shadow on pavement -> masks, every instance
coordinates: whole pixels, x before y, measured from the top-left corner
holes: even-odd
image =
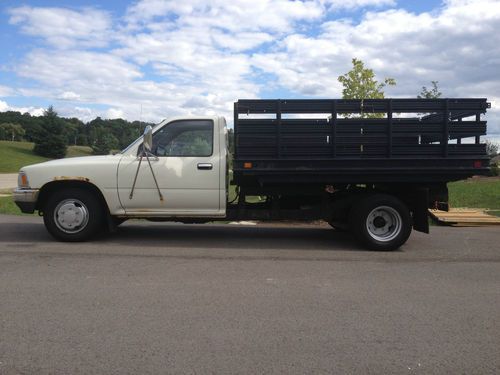
[[[35,245],[47,246],[53,243],[55,248],[63,246],[83,248],[99,246],[104,253],[106,249],[127,248],[189,249],[215,249],[240,251],[241,250],[292,250],[367,251],[358,245],[354,238],[348,233],[337,232],[329,227],[271,226],[244,226],[228,225],[151,223],[135,221],[128,222],[119,227],[116,233],[98,236],[95,240],[83,243],[73,244],[64,244],[53,239],[46,231],[43,223],[23,222],[3,222],[0,226],[0,243],[8,243],[8,247],[27,247]]]
[[[8,222],[6,223],[4,222],[0,224],[0,242],[49,242],[53,240],[52,238],[46,230],[42,222],[38,223],[26,222]]]
[[[336,250],[365,251],[355,241],[353,237],[348,233],[337,232],[331,228],[319,227],[302,227],[292,226],[288,227],[278,226],[246,226],[224,225],[198,225],[192,224],[188,225],[156,224],[154,226],[127,224],[118,228],[118,232],[107,237],[105,241],[123,244],[124,246],[136,243],[142,246],[185,248],[225,249],[238,250],[253,249],[272,250]]]

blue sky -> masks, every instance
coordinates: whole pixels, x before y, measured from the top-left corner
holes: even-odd
[[[168,116],[186,114],[221,114],[231,119],[232,102],[240,98],[296,98],[339,97],[342,89],[336,78],[350,69],[350,60],[355,56],[373,68],[378,78],[394,77],[398,85],[386,89],[386,97],[413,97],[432,80],[438,80],[442,92],[448,97],[487,97],[494,105],[488,116],[491,137],[500,137],[499,115],[496,108],[500,99],[500,32],[500,1],[494,0],[400,1],[396,0],[247,0],[177,1],[155,0],[120,1],[43,0],[23,1],[4,0],[0,4],[0,110],[20,110],[38,114],[50,104],[61,114],[88,120],[95,117],[138,119],[142,110],[143,120],[158,121]]]

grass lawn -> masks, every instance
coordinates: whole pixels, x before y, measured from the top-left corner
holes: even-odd
[[[0,141],[0,173],[17,173],[21,167],[28,165],[46,161],[50,159],[36,155],[32,152],[33,147],[33,143],[27,142],[20,142]],[[92,154],[92,150],[90,147],[82,146],[69,146],[67,152],[67,157],[86,156]]]
[[[0,141],[0,173],[17,173],[22,166],[38,163],[46,161],[50,159],[35,155],[32,153],[33,143],[25,142],[20,142]]]
[[[73,157],[88,156],[92,155],[92,148],[88,146],[69,146],[67,150],[66,157],[67,158]]]
[[[31,215],[33,214],[23,214],[14,202],[11,195],[6,197],[0,197],[0,214],[22,215],[32,216]]]
[[[455,208],[459,207],[480,208],[488,208],[494,210],[500,210],[500,178],[485,178],[481,179],[471,179],[464,181],[453,182],[448,184],[450,203],[451,207]]]

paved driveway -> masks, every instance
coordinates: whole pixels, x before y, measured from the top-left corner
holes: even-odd
[[[0,374],[163,374],[167,373],[260,374],[322,374],[500,374],[500,228],[432,228],[432,235],[414,233],[401,251],[390,253],[369,252],[357,247],[347,235],[322,227],[281,227],[202,225],[170,225],[135,222],[125,223],[115,235],[89,243],[71,244],[54,242],[46,233],[39,217],[0,216]]]
[[[17,180],[18,174],[0,174],[0,190],[8,189],[12,189],[16,187],[17,185]]]

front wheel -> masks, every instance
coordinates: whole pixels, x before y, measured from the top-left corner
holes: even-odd
[[[412,229],[410,212],[404,203],[395,197],[383,194],[377,194],[369,196],[362,200],[353,207],[350,214],[350,228],[363,244],[373,250],[388,251],[396,250],[408,240]]]
[[[104,219],[103,209],[96,196],[89,191],[82,189],[73,188],[65,190],[60,190],[55,192],[50,196],[44,209],[44,213],[43,217],[46,228],[52,236],[61,241],[76,242],[88,240],[104,227]]]

